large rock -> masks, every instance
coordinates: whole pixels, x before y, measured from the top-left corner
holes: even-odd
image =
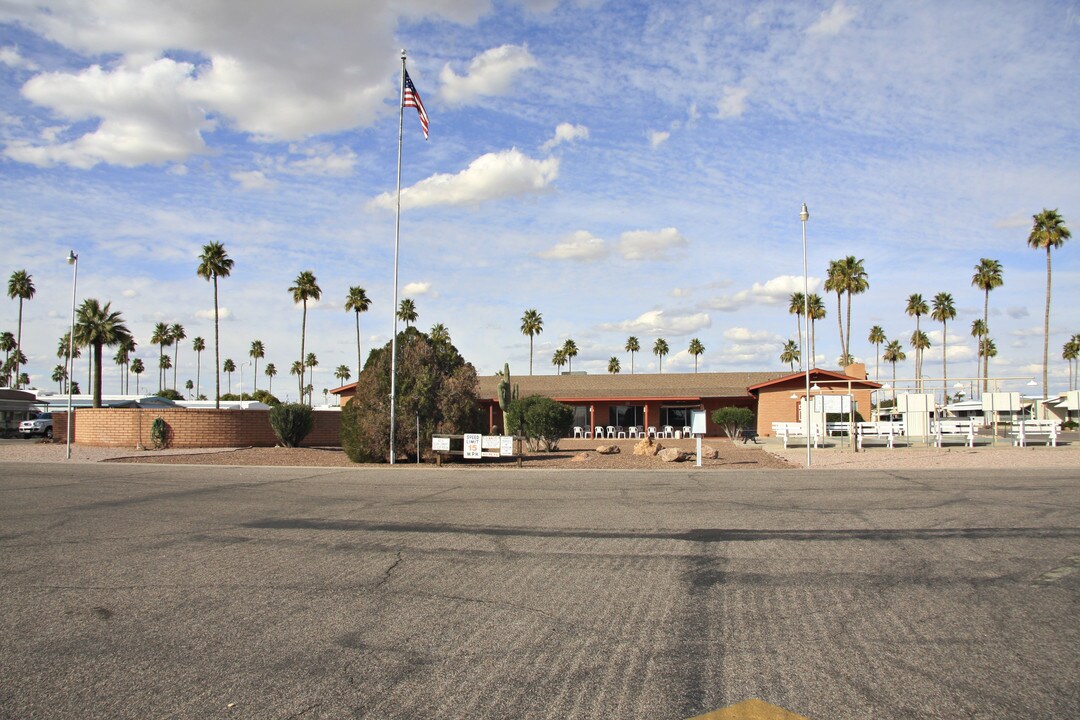
[[[571,462],[586,462],[590,459],[590,455],[586,452],[581,452],[569,458]]]
[[[702,445],[701,457],[704,459],[716,459],[720,456],[718,450],[712,447],[707,445]]]
[[[663,448],[659,442],[654,442],[650,436],[639,441],[634,447],[633,455],[652,456],[657,455]]]
[[[607,455],[618,454],[621,452],[619,447],[615,445],[601,445],[596,448],[596,453],[603,455]]]
[[[688,453],[677,448],[668,448],[660,451],[657,455],[662,462],[684,462],[688,457]]]

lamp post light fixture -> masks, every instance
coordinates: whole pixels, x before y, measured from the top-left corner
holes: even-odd
[[[806,225],[809,218],[808,207],[804,201],[799,215],[802,227],[803,270],[804,290],[804,309],[803,318],[805,330],[804,336],[809,345],[810,331],[807,260]],[[804,409],[804,420],[806,424],[806,436],[807,440],[806,465],[808,469],[811,465],[811,445],[810,440],[811,432],[810,409],[810,374],[813,358],[808,357],[804,347],[802,353],[806,360],[805,386],[806,390],[806,405]]]
[[[69,250],[69,254],[66,259],[66,263],[73,266],[73,277],[71,311],[71,323],[69,337],[69,343],[67,363],[67,389],[66,440],[66,459],[70,460],[71,456],[72,430],[72,391],[73,369],[73,348],[75,324],[75,312],[77,277],[77,268],[78,256],[73,250]]]

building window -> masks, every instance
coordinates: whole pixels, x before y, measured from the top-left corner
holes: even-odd
[[[643,425],[644,410],[644,406],[638,405],[631,406],[621,405],[609,406],[609,417],[608,424],[617,427],[631,427]]]

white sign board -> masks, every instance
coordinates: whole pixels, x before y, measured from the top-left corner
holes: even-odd
[[[482,435],[477,433],[465,433],[464,438],[463,457],[466,459],[480,459],[482,455],[481,443]]]
[[[433,451],[450,452],[450,438],[446,437],[432,437],[432,447]]]
[[[837,413],[850,413],[851,409],[851,396],[847,395],[819,395],[813,397],[814,407],[814,412]]]
[[[501,446],[500,436],[484,435],[481,440],[481,448],[484,450],[498,450]]]
[[[691,410],[691,433],[694,435],[699,435],[704,436],[706,433],[706,414],[704,410]]]
[[[514,436],[500,436],[500,454],[503,456],[514,456]]]
[[[982,403],[984,413],[1016,413],[1020,411],[1020,394],[1017,392],[996,392],[983,394]]]

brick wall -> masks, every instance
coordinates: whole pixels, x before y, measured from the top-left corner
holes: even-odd
[[[268,410],[252,410],[83,408],[74,412],[73,441],[80,445],[114,447],[153,447],[149,429],[156,418],[161,417],[168,426],[168,446],[176,448],[192,448],[273,446],[279,443],[270,425]],[[340,412],[323,411],[314,413],[315,422],[313,430],[303,442],[302,446],[340,446]],[[66,412],[53,412],[54,434],[58,439],[66,436]]]

